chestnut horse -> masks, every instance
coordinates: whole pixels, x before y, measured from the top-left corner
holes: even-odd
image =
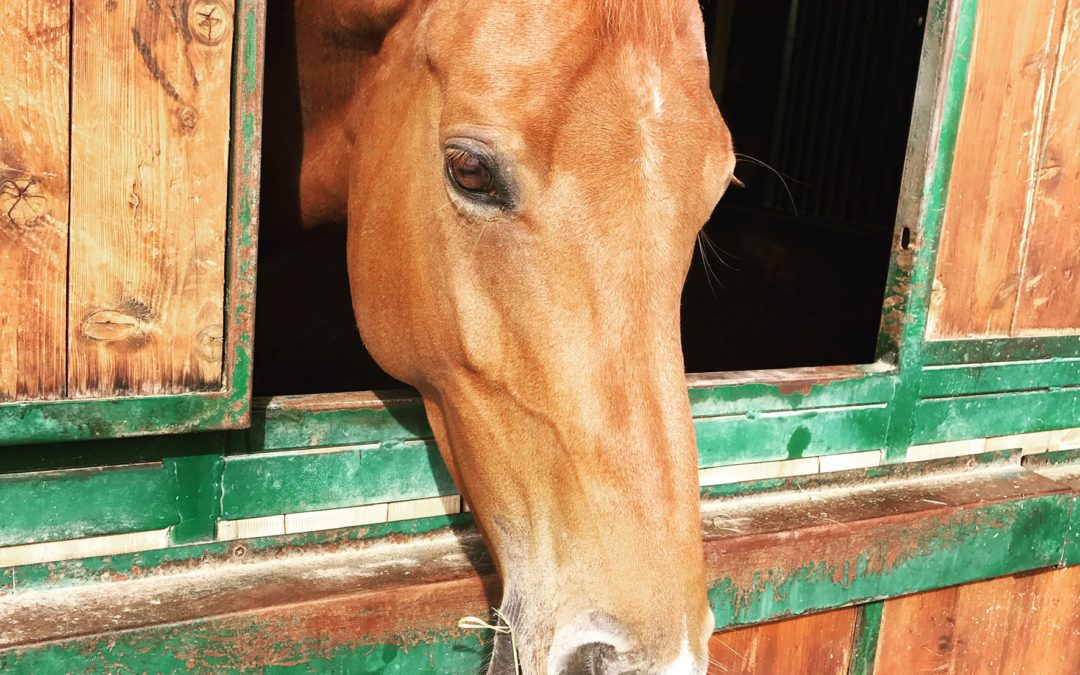
[[[303,158],[290,170],[299,187],[299,217],[305,227],[348,219],[348,265],[355,313],[363,341],[383,369],[420,391],[441,452],[496,560],[505,590],[500,609],[514,636],[498,635],[489,673],[512,673],[516,654],[524,674],[704,673],[714,621],[707,600],[701,539],[696,450],[680,345],[679,299],[698,231],[731,181],[735,162],[729,133],[710,92],[701,12],[696,0],[293,0],[294,43],[280,46],[296,53]],[[288,156],[274,145],[288,142],[268,127],[268,155]]]

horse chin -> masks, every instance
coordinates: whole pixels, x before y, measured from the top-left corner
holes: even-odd
[[[544,616],[538,617],[532,612],[526,613],[518,595],[509,591],[504,596],[498,615],[500,627],[494,635],[493,650],[485,675],[705,675],[708,665],[708,643],[715,622],[711,609],[706,610],[707,615],[702,631],[692,631],[688,620],[683,620],[682,638],[677,650],[668,650],[666,658],[655,659],[655,647],[637,642],[620,620],[605,612],[591,611],[580,615],[577,619],[558,626],[557,612],[539,612]],[[544,602],[547,596],[540,592],[534,596]]]

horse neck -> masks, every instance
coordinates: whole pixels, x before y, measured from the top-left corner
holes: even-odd
[[[338,0],[295,0],[291,2],[270,3],[267,42],[268,77],[265,88],[264,134],[265,138],[263,164],[268,190],[262,191],[275,218],[265,224],[276,231],[267,233],[270,240],[285,247],[320,225],[345,222],[347,213],[348,169],[353,140],[348,132],[348,116],[387,32],[392,28],[399,13],[386,13],[387,0],[361,0],[343,3]]]

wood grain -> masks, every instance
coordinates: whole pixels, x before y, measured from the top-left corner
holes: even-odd
[[[1029,194],[1039,155],[1043,113],[1053,79],[1064,0],[1026,0],[1022,2],[979,2],[975,36],[940,245],[927,333],[933,338],[1008,336],[1011,332],[1018,291],[1024,233],[1029,213]]]
[[[1069,0],[1056,64],[1054,86],[1048,102],[1043,147],[1036,174],[1033,214],[1028,234],[1018,306],[1012,334],[1023,335],[1080,330],[1080,182],[1080,0]]]
[[[1080,671],[1080,602],[1080,566],[1063,570],[1053,570],[1001,578],[889,600],[885,603],[875,670],[876,675],[904,675],[923,672],[950,673],[1072,675]]]
[[[4,0],[0,5],[0,63],[4,64],[3,84],[0,93],[0,280],[4,281],[0,295],[0,401],[57,398],[64,394],[65,374],[68,183],[69,73],[69,3],[58,0]]]
[[[851,654],[857,610],[853,607],[716,633],[710,641],[710,675],[737,673],[748,675],[770,673],[827,675],[831,673],[846,674]]]
[[[69,323],[69,392],[72,397],[173,393],[219,389],[221,382],[227,171],[230,113],[231,42],[233,9],[231,0],[200,0],[178,4],[121,0],[82,0],[74,4],[72,64],[72,196]]]

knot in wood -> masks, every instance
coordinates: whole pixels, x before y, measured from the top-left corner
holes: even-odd
[[[223,327],[219,324],[207,326],[200,330],[196,337],[195,344],[195,354],[204,361],[212,364],[216,364],[220,363],[222,358],[223,336]]]
[[[47,205],[47,200],[41,185],[35,178],[7,180],[0,183],[0,215],[7,224],[20,228],[31,227],[37,224],[40,217],[46,215]]]
[[[232,16],[221,1],[215,0],[197,0],[189,6],[187,21],[190,34],[197,41],[203,44],[211,46],[219,44],[231,33]]]
[[[130,300],[123,303],[117,309],[105,308],[94,310],[87,314],[81,325],[81,333],[86,338],[115,345],[125,345],[130,348],[137,349],[143,346],[149,339],[149,334],[155,330],[150,309],[140,302]]]
[[[197,127],[199,118],[198,113],[194,108],[184,105],[179,108],[177,112],[177,117],[179,121],[181,134],[190,134]]]

